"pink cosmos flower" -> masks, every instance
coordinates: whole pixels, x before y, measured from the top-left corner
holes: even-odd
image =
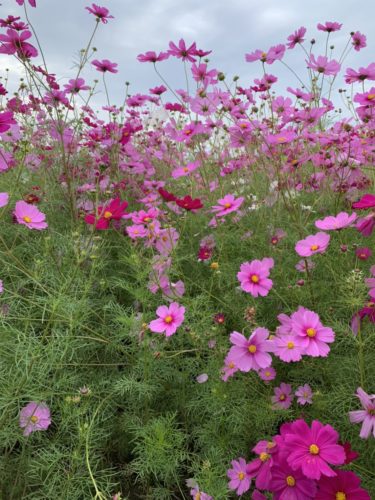
[[[172,55],[185,61],[186,60],[190,62],[195,62],[196,60],[194,56],[196,55],[196,44],[195,42],[190,45],[190,47],[187,47],[184,40],[180,39],[178,43],[178,47],[174,42],[169,42],[169,47],[168,54]]]
[[[8,204],[9,200],[9,194],[6,192],[2,192],[4,193],[0,193],[0,208],[6,206]]]
[[[286,144],[291,142],[297,138],[297,134],[295,132],[291,131],[287,131],[277,134],[272,134],[268,135],[265,137],[266,141],[270,144]]]
[[[256,259],[250,262],[241,263],[240,270],[237,274],[237,277],[240,282],[241,289],[255,297],[268,295],[273,285],[272,280],[268,278],[271,269],[274,265],[274,260],[271,258],[263,258],[261,261]]]
[[[310,404],[312,404],[312,397],[313,395],[311,387],[307,384],[304,385],[299,387],[298,387],[295,393],[297,397],[297,403],[301,405]]]
[[[226,215],[232,212],[237,211],[242,204],[245,198],[241,197],[236,199],[232,194],[227,194],[223,198],[218,200],[218,205],[212,207],[211,212],[215,212],[216,216],[221,217]]]
[[[301,342],[305,349],[305,353],[313,357],[323,356],[324,357],[328,355],[330,349],[327,343],[331,343],[335,340],[335,335],[332,329],[328,327],[324,327],[321,322],[318,314],[302,307],[300,307],[296,312],[291,315],[292,324],[292,330],[296,335],[301,337]]]
[[[363,236],[367,237],[371,236],[372,233],[375,227],[375,212],[371,212],[371,213],[364,217],[357,220],[356,228]]]
[[[109,21],[107,20],[115,18],[111,15],[109,15],[109,11],[106,7],[101,7],[93,3],[91,7],[85,7],[89,12],[96,16],[98,22],[101,22],[100,21],[105,24]]]
[[[316,489],[317,491],[316,485],[314,481],[306,478],[300,470],[294,471],[285,460],[281,460],[276,463],[272,469],[272,478],[270,484],[270,489],[274,494],[274,500],[306,500],[315,499]]]
[[[87,85],[85,85],[85,80],[82,78],[79,78],[75,79],[70,79],[68,83],[64,85],[65,89],[66,89],[65,92],[68,93],[76,94],[83,90],[88,90],[91,88]]]
[[[227,471],[227,475],[230,480],[227,486],[232,490],[236,490],[237,496],[241,495],[250,489],[251,481],[251,477],[247,471],[247,464],[244,458],[239,458],[238,460],[234,460],[231,462],[232,468]]]
[[[28,0],[30,5],[30,6],[35,8],[36,6],[36,0]],[[15,1],[19,4],[18,5],[22,6],[23,5],[25,0],[17,0]]]
[[[281,383],[279,387],[274,387],[274,396],[271,397],[271,400],[274,405],[274,408],[288,409],[291,406],[294,396],[292,392],[292,388],[289,384]]]
[[[1,113],[0,114],[0,133],[6,132],[10,129],[12,125],[16,124],[16,122],[13,117],[13,112],[11,111],[6,111]]]
[[[258,371],[258,374],[261,379],[267,383],[275,379],[276,377],[276,370],[271,366],[266,368],[265,368]]]
[[[18,32],[12,29],[7,29],[7,35],[0,34],[0,53],[11,55],[16,54],[21,59],[27,59],[32,57],[36,57],[38,53],[37,49],[32,45],[25,40],[29,39],[33,34],[28,30],[23,30],[22,32]]]
[[[248,62],[260,61],[269,64],[273,64],[277,60],[281,60],[284,55],[286,49],[284,45],[280,44],[279,45],[271,47],[267,53],[259,49],[254,52],[249,54],[245,54],[245,60]]]
[[[121,220],[123,216],[128,205],[128,201],[123,201],[119,198],[116,198],[109,201],[106,205],[102,206],[98,206],[96,214],[89,214],[85,216],[85,222],[90,225],[94,225],[96,230],[105,230],[109,228],[111,219],[117,221]]]
[[[362,427],[360,432],[360,436],[363,440],[368,438],[372,432],[374,439],[375,437],[375,395],[370,395],[366,393],[360,386],[357,390],[357,395],[363,407],[363,410],[349,411],[349,418],[351,423],[358,423],[362,422]]]
[[[362,94],[358,93],[355,95],[353,101],[359,103],[360,105],[367,106],[375,106],[375,87],[371,87],[371,89],[367,92],[362,93]]]
[[[339,436],[337,432],[329,425],[323,425],[320,421],[314,420],[310,428],[304,420],[301,419],[294,422],[285,435],[284,440],[288,450],[287,461],[291,468],[295,471],[302,469],[303,474],[308,478],[319,480],[322,475],[331,477],[336,476],[336,472],[330,468],[328,464],[337,465],[342,465],[345,460],[345,452],[343,447],[337,444]]]
[[[150,322],[149,327],[152,332],[159,333],[164,333],[168,337],[174,334],[179,326],[184,322],[185,307],[181,306],[177,302],[172,302],[168,307],[164,305],[157,308],[156,313],[159,318]]]
[[[37,403],[32,401],[23,408],[20,413],[19,423],[20,427],[24,429],[23,433],[24,437],[30,435],[32,432],[37,431],[45,430],[51,425],[51,420],[50,411],[48,407],[45,403]]]
[[[367,247],[360,247],[362,248],[357,248],[355,253],[356,253],[357,258],[361,260],[368,260],[372,255],[372,251]]]
[[[352,39],[352,44],[355,50],[358,51],[367,46],[366,41],[366,36],[362,34],[358,31],[357,31],[351,35]]]
[[[315,221],[315,225],[318,229],[325,230],[339,230],[349,226],[356,220],[357,216],[355,213],[349,214],[345,212],[341,212],[335,216],[328,216],[321,220]]]
[[[239,369],[236,365],[233,359],[228,354],[226,358],[225,359],[224,366],[222,369],[222,374],[221,379],[226,382],[227,381],[229,377],[233,376]]]
[[[192,496],[192,500],[214,500],[213,497],[204,492],[200,490],[198,486],[195,486],[194,488],[190,490],[190,495]]]
[[[317,26],[317,29],[321,31],[324,31],[329,33],[333,32],[338,31],[341,29],[342,26],[343,25],[337,22],[328,22],[328,21],[324,24],[319,23]]]
[[[16,218],[18,223],[26,226],[30,229],[42,230],[47,228],[49,226],[45,221],[45,214],[39,211],[35,205],[29,204],[23,201],[18,201],[15,206],[14,214]]]
[[[310,58],[307,62],[307,67],[312,69],[327,76],[334,76],[340,71],[341,67],[340,63],[335,60],[329,61],[326,56],[318,56],[315,60],[315,56],[311,53]]]
[[[368,80],[375,80],[375,63],[371,63],[368,67],[364,68],[365,67],[360,67],[358,71],[356,71],[352,68],[348,68],[346,71],[345,78],[345,82],[350,84],[353,83],[358,82],[362,82],[367,79]]]
[[[323,232],[320,232],[309,236],[303,240],[298,241],[295,247],[295,251],[302,257],[308,257],[313,255],[317,253],[324,253],[328,247],[330,239],[330,235]]]
[[[169,58],[169,54],[165,52],[160,52],[158,55],[156,52],[152,51],[147,51],[146,53],[137,55],[137,58],[139,62],[150,62],[154,63],[159,62],[165,60]],[[162,93],[167,90],[164,86],[163,88],[165,89]]]
[[[314,270],[315,264],[311,259],[307,258],[308,259],[302,259],[296,264],[295,268],[300,272],[306,272],[306,266],[308,271],[312,270],[313,268]]]
[[[100,61],[98,60],[93,60],[91,64],[96,67],[97,71],[105,73],[106,72],[116,73],[118,72],[117,68],[118,64],[112,62],[107,59],[104,59]]]
[[[248,339],[238,332],[235,331],[231,333],[230,340],[233,345],[228,354],[228,358],[232,360],[240,371],[247,372],[251,370],[258,370],[262,368],[266,368],[270,366],[272,362],[272,356],[268,353],[273,351],[273,346],[272,341],[268,340],[269,332],[266,328],[259,328],[255,329]]]
[[[255,478],[255,484],[257,488],[264,490],[269,488],[272,475],[272,468],[274,464],[274,457],[277,453],[277,444],[273,441],[260,440],[252,450],[254,452],[259,456],[250,462],[247,467],[247,471],[250,476]]]
[[[200,165],[200,161],[198,160],[193,162],[192,162],[183,167],[179,167],[173,170],[171,174],[173,178],[177,179],[177,178],[189,175],[189,174],[197,169]]]
[[[287,45],[288,49],[293,49],[297,44],[301,44],[304,40],[304,36],[306,32],[306,28],[304,27],[300,27],[299,29],[295,31],[292,35],[288,36],[288,41]]]
[[[126,227],[126,231],[128,235],[131,239],[144,238],[147,236],[148,232],[143,225],[136,224],[138,225],[133,225]]]
[[[360,200],[352,204],[352,208],[355,209],[364,210],[368,209],[373,208],[375,207],[375,195],[369,194],[365,194]],[[375,80],[375,76],[374,74],[374,78]]]
[[[278,357],[283,361],[288,363],[292,361],[295,362],[302,360],[302,356],[305,352],[305,347],[301,338],[293,334],[276,336],[273,340],[274,342],[274,354]]]
[[[337,470],[336,473],[336,477],[322,477],[318,484],[318,491],[315,497],[315,500],[371,500],[369,493],[359,486],[361,482],[357,475],[351,471]]]

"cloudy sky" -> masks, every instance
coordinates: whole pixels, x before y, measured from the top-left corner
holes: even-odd
[[[335,47],[334,57],[338,60],[352,30],[367,34],[367,47],[360,52],[351,51],[343,66],[357,68],[368,64],[375,59],[375,34],[373,30],[374,0],[363,0],[359,3],[355,0],[236,0],[225,1],[221,0],[96,0],[99,5],[107,7],[115,18],[106,25],[101,23],[94,44],[98,48],[97,59],[107,58],[119,64],[119,73],[107,77],[111,102],[120,105],[123,99],[126,79],[131,83],[130,93],[145,92],[151,87],[161,83],[153,70],[152,64],[141,64],[136,59],[137,55],[148,50],[167,50],[169,40],[177,41],[182,37],[189,43],[196,41],[199,49],[213,49],[210,59],[212,65],[230,77],[239,74],[241,86],[249,86],[254,78],[261,76],[260,63],[245,63],[244,54],[258,48],[266,50],[273,45],[286,42],[287,36],[302,25],[308,29],[307,40],[318,39],[314,53],[318,55],[324,53],[325,34],[316,31],[317,22],[336,21],[343,23],[342,31],[332,34],[331,42]],[[74,63],[78,58],[78,50],[85,47],[95,24],[95,19],[83,8],[92,3],[86,0],[37,0],[37,9],[28,9],[31,21],[37,32],[46,58],[49,71],[57,74],[62,83],[75,75]],[[161,72],[173,88],[185,88],[185,78],[182,64],[173,59],[160,63]],[[267,67],[268,72],[278,75],[281,87],[301,85],[279,62]],[[306,64],[303,52],[299,48],[288,52],[285,61],[304,77]],[[5,18],[8,14],[24,16],[23,8],[18,6],[15,0],[0,0],[0,17]],[[0,55],[0,74],[4,74],[5,67],[11,68],[16,76],[20,71],[10,57]],[[100,75],[90,66],[83,74],[89,84]],[[104,95],[101,91],[95,98],[95,104],[104,103]]]

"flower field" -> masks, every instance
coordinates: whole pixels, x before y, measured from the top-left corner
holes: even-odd
[[[271,48],[253,50],[243,54],[256,78],[245,83],[213,67],[209,50],[200,49],[197,42],[171,41],[164,51],[139,53],[138,62],[149,67],[149,93],[130,93],[128,85],[122,103],[111,99],[111,78],[120,65],[94,47],[95,35],[117,21],[107,8],[93,4],[85,8],[93,27],[71,78],[50,73],[36,25],[30,25],[29,10],[37,20],[36,0],[14,0],[15,12],[0,19],[0,57],[13,56],[23,68],[24,76],[14,89],[6,72],[0,69],[0,330],[0,436],[0,500],[183,499],[369,500],[375,497],[375,164],[375,61],[364,67],[347,67],[346,58],[366,48],[366,35],[351,31],[342,47],[334,38],[346,31],[339,22],[320,22],[312,34],[300,27]],[[181,77],[181,88],[174,89],[162,73],[166,60]],[[278,74],[287,72],[291,86],[279,90]],[[305,60],[305,74],[295,73],[292,60]],[[94,68],[99,78],[92,83],[85,74],[88,67]],[[93,103],[102,98],[99,111]]]

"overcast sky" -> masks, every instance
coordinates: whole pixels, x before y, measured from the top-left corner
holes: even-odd
[[[367,36],[367,47],[359,52],[352,51],[344,63],[344,67],[366,66],[375,59],[374,0],[267,0],[137,0],[97,0],[97,4],[108,8],[114,17],[105,25],[101,23],[94,44],[98,49],[97,59],[107,58],[119,64],[119,74],[107,76],[111,103],[121,105],[126,81],[131,82],[130,93],[145,92],[151,87],[161,83],[153,70],[152,64],[141,64],[136,59],[137,55],[148,50],[167,50],[169,40],[177,41],[182,37],[189,43],[196,41],[198,47],[205,50],[213,49],[210,59],[212,65],[230,77],[239,74],[241,86],[249,86],[255,78],[261,76],[260,63],[245,63],[244,54],[258,48],[266,50],[273,45],[286,42],[287,36],[302,25],[308,29],[307,40],[314,38],[322,42],[316,44],[315,55],[324,53],[325,34],[316,30],[317,22],[338,21],[344,24],[342,30],[331,35],[331,41],[338,49],[334,56],[338,59],[351,31],[359,31]],[[96,20],[84,7],[92,3],[85,0],[37,0],[37,9],[28,8],[30,18],[37,32],[45,54],[49,71],[57,74],[62,83],[75,75],[74,62],[80,49],[85,47]],[[161,62],[159,66],[161,72],[174,88],[185,88],[183,65],[174,59]],[[278,76],[282,86],[300,86],[299,82],[279,62],[267,67],[268,72]],[[299,47],[292,51],[288,51],[284,60],[305,77],[305,57]],[[0,17],[4,18],[9,14],[23,16],[23,9],[13,0],[1,0]],[[7,56],[0,55],[0,74],[7,66],[18,72],[14,62]],[[91,67],[85,71],[84,76],[89,84],[100,75]],[[95,100],[95,105],[100,102],[104,95],[100,93]]]

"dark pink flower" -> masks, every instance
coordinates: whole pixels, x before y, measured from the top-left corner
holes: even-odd
[[[357,258],[361,260],[367,260],[371,257],[372,253],[372,251],[367,247],[363,247],[361,248],[357,248],[355,253],[356,253]]]
[[[177,46],[173,41],[169,42],[169,47],[168,54],[174,56],[183,60],[184,61],[186,60],[190,62],[195,62],[196,60],[195,55],[196,57],[196,44],[195,42],[190,45],[190,47],[187,47],[184,40],[180,39]]]
[[[101,7],[93,3],[91,7],[85,7],[89,12],[96,16],[98,22],[101,22],[100,21],[105,24],[109,21],[107,20],[111,18],[113,19],[113,15],[109,15],[109,10],[105,7]]]
[[[366,194],[358,201],[353,203],[352,206],[353,209],[362,210],[366,210],[375,207],[375,195],[370,194]]]
[[[36,6],[36,0],[28,0],[30,5],[30,6],[35,8]],[[16,0],[17,3],[22,6],[23,5],[25,0]]]
[[[296,45],[301,43],[305,40],[304,36],[306,32],[306,28],[305,27],[301,27],[288,37],[288,41],[287,45],[288,49],[293,49]]]
[[[100,61],[98,60],[93,60],[91,64],[96,67],[97,71],[105,73],[106,72],[116,73],[118,72],[117,68],[118,64],[110,61],[106,59],[104,59]]]
[[[352,39],[352,46],[353,44],[355,50],[358,51],[367,46],[366,41],[366,36],[362,34],[358,31],[357,31],[351,35]]]
[[[307,478],[319,480],[322,475],[331,477],[336,476],[336,472],[328,465],[342,465],[345,460],[345,452],[343,447],[337,444],[338,440],[338,433],[329,425],[323,425],[320,421],[314,420],[310,428],[304,420],[301,419],[294,422],[285,435],[284,439],[288,452],[287,461],[291,468],[296,471],[300,469]]]
[[[333,32],[338,31],[341,29],[342,25],[341,23],[335,22],[328,22],[328,21],[324,24],[319,23],[317,26],[317,29],[321,31],[324,31],[329,33]]]
[[[23,30],[22,32],[18,32],[12,29],[7,29],[7,35],[0,34],[0,53],[4,53],[10,55],[16,54],[21,59],[28,59],[32,57],[36,57],[38,54],[38,52],[34,46],[24,40],[29,39],[32,35],[29,30]]]
[[[336,477],[322,477],[318,483],[318,491],[315,497],[315,500],[371,500],[369,493],[359,486],[361,482],[357,475],[351,471],[337,470],[336,473]]]
[[[270,489],[274,494],[274,500],[306,500],[315,499],[316,489],[315,481],[306,478],[300,470],[294,471],[285,460],[276,462],[272,469],[272,478],[270,484]]]
[[[11,128],[11,126],[17,123],[14,119],[13,116],[13,112],[11,111],[7,111],[0,113],[0,133],[1,133],[5,132]]]
[[[37,403],[32,401],[23,408],[20,413],[19,423],[20,427],[24,429],[23,436],[29,436],[33,432],[38,431],[45,430],[51,425],[51,420],[50,411],[48,407],[45,403]]]
[[[154,63],[159,62],[165,60],[169,58],[169,54],[165,52],[161,52],[158,54],[154,51],[147,51],[146,53],[137,55],[137,58],[139,62],[150,62]]]

